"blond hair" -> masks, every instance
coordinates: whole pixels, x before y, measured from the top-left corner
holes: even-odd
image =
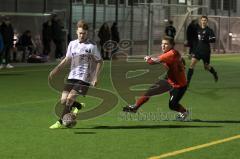
[[[87,23],[83,20],[79,20],[77,24],[77,28],[81,28],[85,30],[88,30],[89,27]]]

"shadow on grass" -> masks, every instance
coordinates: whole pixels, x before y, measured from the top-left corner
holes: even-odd
[[[235,90],[235,89],[239,90],[240,88],[239,86],[228,86],[230,87],[224,86],[226,87],[216,88],[192,88],[191,90],[191,86],[188,90],[190,92],[194,94],[200,95],[208,98],[215,99],[220,99],[224,97],[225,96],[221,95],[217,94],[218,91],[222,91],[221,92],[225,90]]]
[[[74,134],[79,134],[77,135],[84,134],[82,135],[87,134],[96,134],[96,132],[74,132]]]
[[[154,129],[171,128],[218,128],[223,126],[205,126],[189,125],[135,125],[131,126],[127,125],[129,126],[98,126],[90,128],[75,128],[78,129]]]
[[[197,119],[193,119],[187,122],[195,122],[210,123],[220,123],[229,124],[240,123],[240,120],[205,120]]]
[[[188,89],[188,91],[194,94],[200,95],[208,98],[214,99],[218,100],[216,99],[220,99],[223,97],[217,94],[218,89],[217,88],[207,89],[206,90],[200,89],[194,88],[196,89]]]

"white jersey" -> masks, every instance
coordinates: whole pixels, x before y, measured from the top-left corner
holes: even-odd
[[[67,58],[71,58],[71,69],[69,74],[68,79],[74,79],[81,80],[90,84],[95,74],[97,61],[96,63],[96,61],[101,60],[101,56],[98,49],[96,44],[88,39],[86,42],[80,43],[78,39],[70,42],[67,51],[66,56]]]

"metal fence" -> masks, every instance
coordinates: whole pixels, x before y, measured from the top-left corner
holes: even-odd
[[[182,52],[187,52],[187,48],[184,47],[184,42],[186,38],[185,32],[188,25],[192,19],[197,18],[202,15],[198,15],[198,10],[192,12],[192,15],[188,15],[187,7],[179,5],[151,5],[145,4],[143,5],[137,5],[132,8],[129,6],[119,5],[118,12],[118,25],[121,39],[127,39],[131,40],[133,45],[128,51],[128,53],[133,55],[144,54],[150,54],[160,52],[160,42],[161,38],[164,34],[164,30],[167,24],[166,21],[169,20],[173,20],[174,24],[173,24],[179,32],[179,35],[176,40],[177,42],[176,48]],[[213,53],[228,53],[239,52],[240,46],[239,39],[240,41],[240,30],[237,23],[240,23],[240,17],[209,16],[209,25],[214,31],[216,35],[217,39],[216,43],[212,45]],[[93,38],[97,41],[99,41],[97,34],[100,27],[106,21],[110,26],[115,20],[115,5],[97,5],[96,9],[97,13],[96,19],[95,30],[91,30],[91,36],[95,33]],[[73,22],[72,35],[75,35],[75,26],[76,22],[80,19],[85,19],[90,25],[90,27],[93,26],[93,5],[89,4],[84,5],[78,4],[74,4],[73,9]],[[133,19],[131,16],[133,12]]]

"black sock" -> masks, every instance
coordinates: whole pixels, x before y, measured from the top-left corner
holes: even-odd
[[[210,73],[215,74],[216,74],[216,72],[214,68],[212,66],[209,71]]]
[[[190,83],[192,76],[194,72],[194,69],[190,68],[188,70],[187,77],[188,85]]]
[[[81,109],[82,108],[82,104],[80,104],[80,103],[75,101],[72,106],[72,107],[76,107],[77,109]]]
[[[81,109],[82,108],[82,104],[79,103],[75,101],[71,106],[69,105],[65,105],[65,106],[62,113],[61,118],[59,121],[61,124],[61,121],[60,121],[63,117],[64,115],[71,112],[72,107],[76,107],[77,109]]]
[[[218,81],[218,77],[217,73],[212,66],[209,71],[213,76],[216,83]]]

